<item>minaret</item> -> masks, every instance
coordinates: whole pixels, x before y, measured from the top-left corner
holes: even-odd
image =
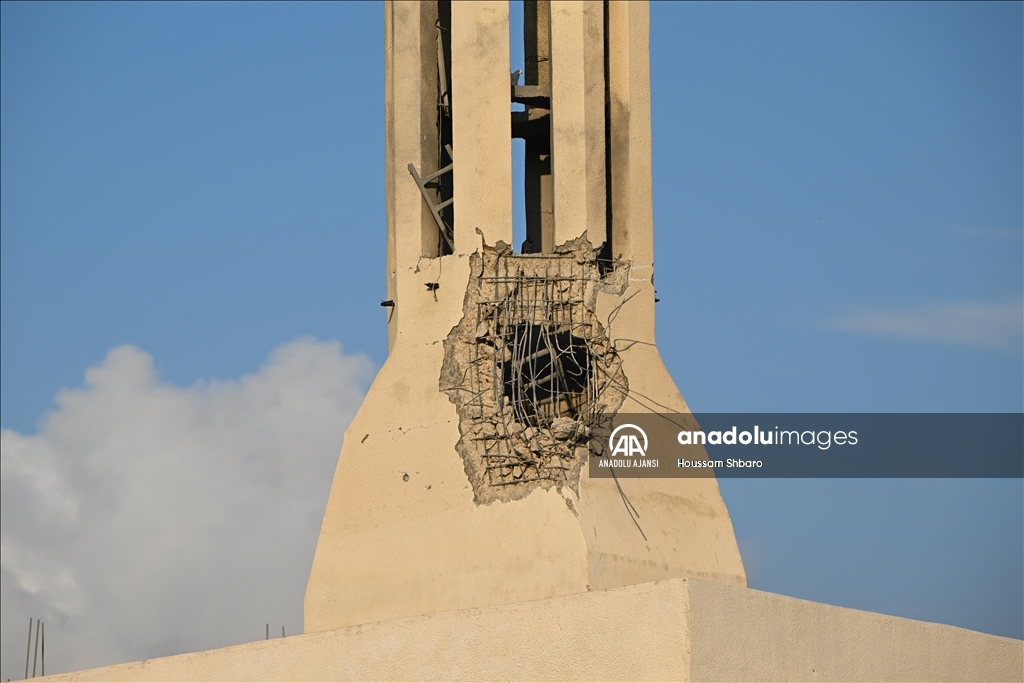
[[[732,527],[715,479],[590,479],[586,470],[590,439],[614,412],[689,412],[655,347],[648,11],[647,2],[525,0],[525,74],[510,74],[508,1],[385,2],[385,176],[387,211],[387,320],[390,354],[345,435],[304,599],[306,632],[416,615],[524,601],[678,577],[700,577],[745,586],[745,576]],[[512,137],[525,138],[525,197],[512,197]],[[512,245],[512,202],[525,202],[528,241]],[[642,532],[626,508],[626,499],[641,517]]]

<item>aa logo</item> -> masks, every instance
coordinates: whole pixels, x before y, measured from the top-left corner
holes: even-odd
[[[629,423],[618,426],[609,436],[609,446],[611,450],[611,456],[640,457],[646,457],[646,451],[648,447],[648,441],[646,433],[638,426]]]

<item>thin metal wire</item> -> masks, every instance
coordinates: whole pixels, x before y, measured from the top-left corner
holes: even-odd
[[[32,661],[32,678],[36,677],[36,672],[38,655],[39,643],[40,626],[40,622],[37,618],[36,623],[35,644],[34,651]]]
[[[30,617],[28,636],[28,642],[26,652],[25,674],[24,678],[27,679],[29,670],[29,661],[31,652],[32,632],[32,627],[34,619]]]

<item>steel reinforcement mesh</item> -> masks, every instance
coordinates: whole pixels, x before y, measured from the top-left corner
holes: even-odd
[[[518,256],[505,253],[485,258],[476,289],[474,341],[463,396],[463,415],[475,425],[471,437],[483,462],[486,483],[494,487],[540,480],[565,481],[567,472],[578,468],[587,453],[587,443],[594,426],[622,401],[606,394],[619,394],[625,385],[620,362],[592,308],[595,284],[601,279],[596,264],[571,254]]]

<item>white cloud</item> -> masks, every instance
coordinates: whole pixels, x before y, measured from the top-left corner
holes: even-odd
[[[826,321],[826,327],[875,336],[906,338],[1001,350],[1019,350],[1024,344],[1024,300],[1018,299],[1003,303],[973,303],[937,304],[913,308],[898,309],[864,308]]]
[[[282,624],[289,633],[300,633],[305,585],[343,433],[359,405],[373,368],[366,357],[343,355],[339,344],[300,339],[276,349],[260,370],[237,381],[200,382],[187,389],[160,382],[148,355],[131,345],[113,349],[102,363],[87,370],[84,388],[62,390],[38,434],[28,435],[2,429],[0,495],[0,603],[2,607],[2,679],[22,677],[29,616],[43,619],[47,627],[47,671],[51,673],[220,646],[263,638],[266,621],[279,637]]]

